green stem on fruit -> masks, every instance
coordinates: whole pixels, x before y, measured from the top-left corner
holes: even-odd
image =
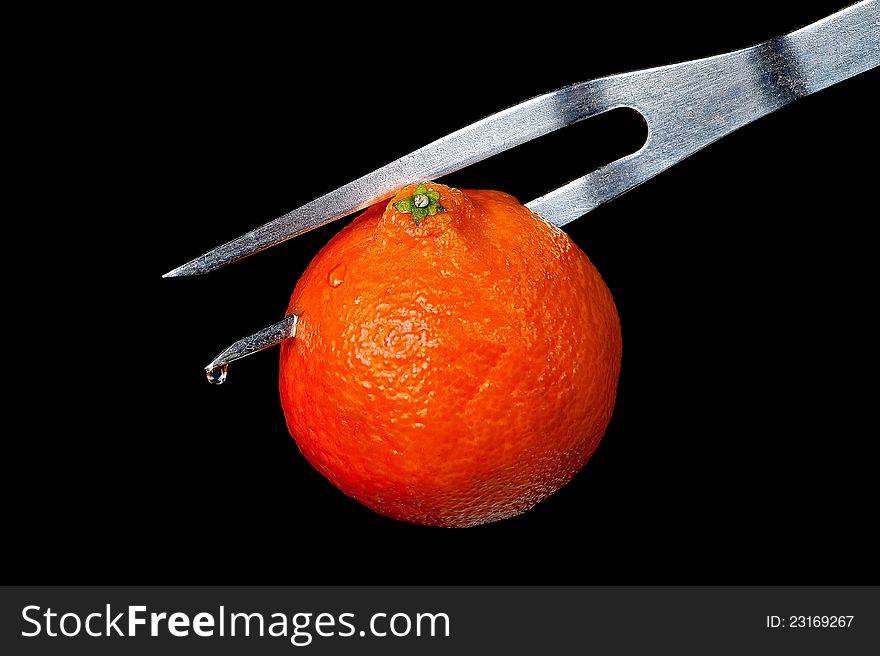
[[[420,183],[414,190],[412,196],[403,198],[393,203],[393,207],[403,214],[411,214],[414,222],[417,226],[426,216],[431,216],[446,211],[439,203],[439,192],[433,190],[429,190],[424,183]]]

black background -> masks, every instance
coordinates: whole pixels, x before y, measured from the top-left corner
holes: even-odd
[[[615,416],[594,458],[570,485],[522,517],[464,531],[419,527],[380,517],[344,496],[307,464],[286,431],[277,393],[277,352],[263,353],[235,364],[224,387],[208,386],[201,368],[230,342],[280,318],[300,272],[341,224],[332,225],[206,276],[163,281],[162,273],[219,244],[461,126],[527,98],[584,79],[716,54],[771,38],[838,10],[843,4],[741,2],[717,9],[617,6],[577,13],[545,3],[495,11],[432,6],[283,19],[267,15],[252,23],[230,16],[165,17],[155,30],[120,24],[113,43],[136,39],[137,57],[116,59],[117,48],[96,49],[77,102],[92,121],[74,136],[93,145],[79,171],[84,180],[77,200],[46,199],[47,211],[65,202],[65,225],[45,240],[64,267],[49,277],[27,277],[35,301],[64,321],[37,340],[48,356],[17,397],[36,401],[25,428],[8,440],[6,533],[18,583],[862,583],[877,579],[871,525],[876,510],[874,376],[875,243],[877,130],[871,107],[878,79],[875,71],[808,97],[729,136],[566,229],[601,271],[616,300],[624,332],[624,358]],[[640,145],[645,128],[627,114],[597,118],[441,180],[449,185],[507,190],[524,202]]]

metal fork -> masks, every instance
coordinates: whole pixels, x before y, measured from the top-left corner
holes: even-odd
[[[186,276],[209,272],[387,199],[409,183],[437,178],[587,118],[616,108],[627,107],[641,113],[648,126],[647,140],[639,151],[610,163],[525,205],[555,226],[563,226],[647,180],[731,132],[798,99],[880,65],[880,0],[866,0],[793,32],[747,48],[707,58],[586,81],[523,102],[452,133],[300,207],[169,272],[164,277]],[[289,317],[235,343],[215,358],[205,369],[211,382],[224,382],[228,363],[296,335],[296,317]]]

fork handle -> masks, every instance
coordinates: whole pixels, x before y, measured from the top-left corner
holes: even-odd
[[[778,80],[782,84],[787,84],[796,97],[813,93],[880,65],[880,0],[867,0],[791,33],[763,44],[769,52],[776,48],[786,64],[777,71],[790,72],[791,76]]]

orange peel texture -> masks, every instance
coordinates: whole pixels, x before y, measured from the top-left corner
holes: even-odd
[[[466,527],[507,518],[526,511],[568,482],[590,459],[608,425],[614,405],[622,348],[619,319],[611,294],[588,257],[563,233],[502,192],[454,189],[434,183],[424,184],[437,198],[437,213],[420,217],[404,211],[418,194],[416,184],[403,189],[390,202],[369,208],[333,238],[315,257],[295,287],[287,313],[300,315],[296,337],[281,345],[280,394],[288,428],[306,459],[342,491],[378,513],[414,523],[450,527]]]

